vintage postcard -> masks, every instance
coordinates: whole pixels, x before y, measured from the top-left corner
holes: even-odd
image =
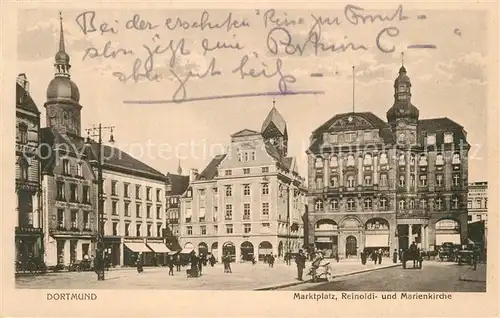
[[[2,159],[3,291],[4,316],[332,316],[481,316],[498,316],[498,216],[495,212],[498,207],[498,8],[496,2],[446,3],[317,3],[155,2],[145,3],[2,4]]]

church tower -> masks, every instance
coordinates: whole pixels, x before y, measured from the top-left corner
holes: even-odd
[[[281,115],[277,110],[275,106],[275,101],[273,98],[273,107],[264,121],[261,129],[261,133],[266,143],[274,146],[278,151],[281,157],[287,157],[288,140],[287,125],[284,119]]]
[[[60,29],[59,50],[55,56],[55,74],[54,78],[49,84],[47,89],[45,106],[46,110],[46,123],[47,127],[54,128],[60,133],[81,136],[81,111],[82,107],[79,103],[80,95],[77,85],[70,80],[70,58],[65,49],[62,16],[60,12]]]
[[[394,83],[394,88],[395,92],[394,97],[394,104],[387,112],[387,120],[396,138],[397,143],[403,145],[412,145],[416,143],[417,124],[419,117],[419,111],[411,102],[411,81],[403,64],[399,70],[399,74]]]

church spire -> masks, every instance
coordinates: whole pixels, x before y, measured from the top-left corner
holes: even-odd
[[[66,53],[65,48],[64,34],[63,25],[63,19],[62,14],[63,13],[59,12],[60,18],[60,32],[59,45],[59,49],[55,56],[55,63],[54,65],[56,70],[55,75],[57,77],[70,77],[69,71],[71,67],[70,63],[70,56]]]

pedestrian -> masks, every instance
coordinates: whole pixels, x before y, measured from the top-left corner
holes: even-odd
[[[194,251],[190,254],[190,260],[191,264],[190,271],[188,276],[191,277],[198,277],[198,259]]]
[[[339,255],[337,251],[335,256],[336,262],[339,262]]]
[[[375,250],[373,250],[371,254],[371,258],[375,265],[377,262],[377,255]]]
[[[227,260],[227,267],[228,273],[232,273],[231,264],[231,255],[228,254],[226,257],[227,258],[226,262]]]
[[[177,254],[176,253],[174,261],[176,266],[176,271],[179,272],[181,271],[181,261],[180,256],[181,255]]]
[[[399,254],[398,255],[400,263],[401,261],[402,263],[402,256],[403,250],[401,249],[399,249]]]
[[[252,264],[255,265],[256,263],[255,256],[252,256]]]
[[[302,275],[303,277],[303,271],[305,267],[306,257],[303,253],[303,251],[304,250],[300,249],[297,256],[296,255],[295,261],[297,265],[298,276],[298,280],[301,281],[303,280]]]
[[[204,260],[201,258],[198,259],[198,264],[199,276],[203,275],[202,274],[202,269]]]
[[[269,265],[270,267],[274,267],[275,257],[275,256],[271,254],[269,260]]]
[[[212,254],[210,258],[210,263],[211,267],[214,267],[214,265],[216,261],[216,260],[213,254]]]
[[[383,252],[381,248],[378,250],[377,257],[378,255],[378,264],[380,265],[382,262],[382,258]]]
[[[362,265],[366,265],[366,259],[367,259],[365,250],[362,250],[360,254],[361,260]]]
[[[143,271],[142,256],[142,252],[140,252],[137,257],[136,261],[136,265],[137,271],[138,273],[142,273],[144,270]]]
[[[393,256],[393,263],[397,263],[398,257],[398,253],[397,249],[394,249]]]
[[[174,258],[172,256],[168,256],[167,262],[168,262],[169,271],[169,275],[172,276],[174,276],[174,270],[173,272],[174,264]]]

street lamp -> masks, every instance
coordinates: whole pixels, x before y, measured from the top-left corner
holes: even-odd
[[[97,136],[97,143],[98,147],[97,152],[98,188],[98,204],[97,217],[98,221],[97,223],[98,227],[96,260],[98,280],[100,281],[105,279],[104,272],[104,252],[105,252],[103,239],[104,235],[104,214],[103,207],[104,203],[103,196],[103,185],[102,168],[103,164],[102,151],[102,131],[110,131],[110,136],[109,143],[114,143],[114,139],[113,132],[114,126],[103,127],[99,122],[99,125],[88,129],[86,129],[88,136],[85,144],[92,144],[92,140],[91,137],[96,138]]]

